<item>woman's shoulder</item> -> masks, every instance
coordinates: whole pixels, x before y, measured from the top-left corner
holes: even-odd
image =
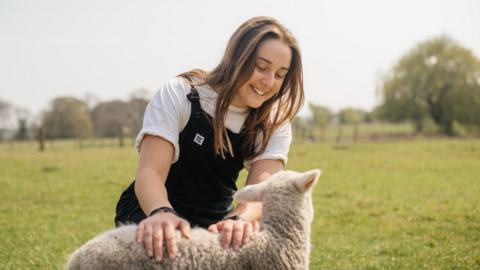
[[[188,83],[182,78],[175,77],[171,79],[164,84],[157,90],[152,98],[151,103],[156,104],[163,104],[163,105],[172,103],[177,106],[185,103],[187,99],[186,96],[190,91]]]
[[[192,88],[194,88],[198,91],[201,98],[207,100],[214,101],[217,97],[217,93],[207,84],[203,80],[198,78],[194,78],[190,81],[183,77],[178,76],[171,79],[166,83],[163,86],[158,92],[167,92],[172,95],[180,95],[185,96],[190,93]]]
[[[187,94],[190,92],[190,88],[189,84],[186,80],[185,78],[179,77],[176,77],[172,78],[164,84],[160,91],[163,91],[172,92],[172,94]]]

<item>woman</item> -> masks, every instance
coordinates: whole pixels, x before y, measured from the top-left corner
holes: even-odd
[[[138,223],[136,241],[143,242],[148,254],[158,261],[162,259],[162,248],[166,243],[169,257],[174,258],[176,253],[175,230],[180,230],[182,236],[189,238],[191,226],[200,226],[221,234],[221,245],[237,249],[250,240],[253,233],[259,229],[258,220],[261,216],[262,208],[261,203],[241,203],[232,210],[232,195],[236,190],[235,181],[245,164],[249,170],[246,185],[261,182],[274,173],[284,168],[291,139],[290,121],[300,109],[304,99],[300,51],[293,35],[275,19],[267,17],[256,17],[247,21],[238,28],[230,39],[222,61],[213,71],[191,70],[172,80],[156,93],[146,109],[143,127],[136,139],[136,145],[140,155],[135,181],[123,193],[117,205],[116,224]]]

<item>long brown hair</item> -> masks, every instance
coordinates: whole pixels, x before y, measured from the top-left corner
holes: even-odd
[[[264,152],[273,133],[280,125],[293,119],[300,109],[304,102],[303,79],[301,56],[298,44],[294,36],[281,24],[274,18],[261,16],[252,18],[245,22],[234,32],[229,41],[224,55],[217,67],[208,73],[197,69],[178,75],[187,79],[200,78],[218,94],[213,122],[214,134],[214,150],[224,158],[226,153],[234,156],[232,146],[225,125],[226,114],[236,92],[250,77],[254,71],[256,63],[256,53],[260,43],[269,39],[280,40],[290,47],[292,55],[290,66],[278,93],[263,103],[259,108],[251,110],[244,124],[245,141],[241,148],[244,159],[251,159]],[[261,145],[257,150],[254,143],[260,131],[262,135]]]

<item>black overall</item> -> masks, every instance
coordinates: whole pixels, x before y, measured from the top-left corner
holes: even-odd
[[[201,109],[198,92],[192,85],[191,92],[187,96],[191,103],[191,114],[186,126],[179,135],[179,145],[180,151],[178,161],[171,166],[165,185],[167,190],[169,201],[179,216],[189,221],[192,226],[206,227],[224,218],[232,209],[232,195],[237,190],[236,183],[239,173],[243,168],[243,159],[241,151],[241,146],[245,137],[242,132],[236,134],[227,129],[234,153],[234,157],[226,153],[225,159],[215,153],[213,148],[214,142],[214,137],[211,117]],[[140,207],[134,188],[134,181],[122,194],[117,204],[115,222],[116,226],[129,223],[138,223],[147,217]]]

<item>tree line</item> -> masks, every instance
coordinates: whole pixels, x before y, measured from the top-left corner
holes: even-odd
[[[314,104],[309,104],[312,115],[309,119],[297,118],[294,123],[300,137],[318,141],[325,140],[325,131],[328,125],[336,124],[338,132],[335,140],[340,141],[342,137],[343,125],[348,124],[353,126],[353,142],[358,139],[358,128],[361,123],[380,121],[395,123],[408,121],[413,124],[415,134],[433,133],[448,136],[480,135],[480,60],[469,50],[463,47],[449,36],[442,35],[423,41],[402,56],[390,71],[383,76],[378,83],[377,93],[381,96],[381,103],[370,112],[359,109],[351,108],[342,109],[338,113],[334,113],[327,107]]]
[[[430,125],[435,126],[441,134],[453,136],[468,132],[478,132],[480,124],[480,61],[473,53],[448,36],[440,36],[422,42],[402,57],[389,73],[385,75],[380,85],[383,100],[382,105],[377,108],[379,114],[385,119],[396,122],[406,120],[412,121],[417,132],[421,132]]]
[[[44,111],[35,119],[24,109],[25,113],[21,114],[18,113],[19,109],[5,101],[0,100],[0,118],[4,124],[0,127],[3,127],[2,133],[6,132],[5,123],[7,119],[17,118],[17,128],[14,133],[10,132],[9,139],[23,140],[35,138],[39,140],[41,150],[45,139],[53,139],[78,138],[81,142],[86,139],[94,137],[103,138],[119,138],[119,143],[123,146],[123,138],[133,136],[142,128],[143,116],[146,107],[149,101],[149,95],[147,90],[139,90],[132,93],[127,101],[121,100],[112,100],[90,104],[85,100],[70,96],[58,97],[52,100],[48,109]],[[5,134],[0,134],[5,138]]]
[[[448,136],[455,136],[469,134],[480,134],[480,61],[470,50],[463,47],[449,36],[438,36],[419,43],[398,59],[397,63],[379,80],[377,92],[381,97],[380,104],[370,111],[354,108],[346,108],[335,113],[326,106],[310,103],[309,106],[311,117],[298,117],[293,121],[294,130],[298,136],[319,141],[324,140],[327,128],[333,124],[337,125],[338,133],[335,140],[340,141],[343,135],[343,126],[347,124],[353,126],[353,141],[357,140],[359,124],[367,122],[383,121],[395,123],[408,121],[413,124],[416,133],[433,132]],[[91,106],[87,101],[72,97],[58,97],[53,100],[49,109],[43,113],[33,125],[28,126],[28,110],[15,108],[7,102],[0,99],[0,132],[5,133],[5,120],[11,118],[12,110],[18,119],[18,129],[11,137],[22,139],[35,137],[48,139],[63,138],[79,138],[80,140],[91,137],[119,137],[121,143],[124,136],[134,136],[141,128],[144,112],[148,102],[144,89],[131,95],[128,101],[116,100],[101,102]]]

